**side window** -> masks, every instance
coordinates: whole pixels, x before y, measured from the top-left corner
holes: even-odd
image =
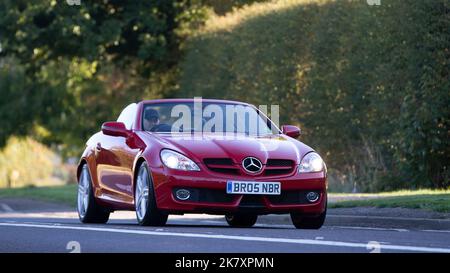
[[[129,129],[131,129],[135,120],[137,111],[137,105],[136,103],[132,103],[125,108],[123,110],[119,116],[117,120],[118,122],[122,122],[124,123],[126,128]]]

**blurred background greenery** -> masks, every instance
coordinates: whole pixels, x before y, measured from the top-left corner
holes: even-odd
[[[255,104],[280,104],[280,123],[299,125],[303,133],[300,139],[320,152],[326,160],[330,173],[330,190],[335,191],[373,192],[386,190],[449,187],[450,131],[449,125],[450,107],[450,0],[382,0],[379,6],[368,5],[366,0],[294,0],[272,1],[226,0],[138,1],[81,1],[81,6],[69,6],[65,1],[35,0],[5,0],[0,3],[0,146],[0,187],[60,183],[74,180],[73,162],[80,154],[87,138],[99,129],[102,122],[115,119],[123,107],[134,101],[145,99],[200,96],[241,100]]]

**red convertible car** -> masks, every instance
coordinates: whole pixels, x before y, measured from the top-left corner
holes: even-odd
[[[258,215],[271,214],[290,214],[295,228],[317,229],[321,227],[326,217],[327,197],[326,165],[314,150],[296,139],[300,134],[300,129],[294,126],[284,125],[280,129],[259,109],[246,103],[222,100],[166,99],[143,101],[131,104],[124,109],[116,121],[106,122],[102,125],[101,131],[95,134],[88,140],[78,166],[77,175],[79,181],[77,207],[80,221],[84,223],[104,223],[108,221],[110,213],[119,210],[131,210],[136,212],[137,220],[140,225],[164,226],[170,214],[203,213],[223,215],[231,227],[251,227],[256,223]]]

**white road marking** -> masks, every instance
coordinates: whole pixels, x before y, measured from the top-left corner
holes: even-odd
[[[388,231],[406,232],[410,231],[411,230],[405,229],[391,228],[387,228],[369,227],[364,227],[346,226],[331,226],[335,228],[346,229],[353,229],[370,230]]]
[[[255,227],[260,227],[277,228],[287,228],[294,229],[294,226],[292,225],[275,224],[274,224],[255,224]]]
[[[415,231],[417,230],[413,230],[398,228],[385,228],[371,227],[349,226],[341,226],[329,225],[324,227],[329,228],[351,229],[372,230],[385,231],[408,232]],[[226,221],[207,220],[187,219],[183,220],[179,219],[181,220],[177,220],[172,224],[179,224],[182,222],[186,222],[190,223],[195,220],[197,222],[202,223],[219,224],[224,225]],[[258,224],[258,223],[254,225],[257,227],[280,228],[289,228],[293,229],[294,227],[292,225],[274,224]],[[418,230],[416,231],[425,232],[437,232],[450,233],[450,230]]]
[[[14,211],[9,205],[2,203],[1,202],[0,207],[1,207],[3,211],[8,212],[14,212]]]
[[[450,230],[420,230],[423,232],[431,232],[446,233],[450,233]]]
[[[258,223],[253,226],[258,227],[262,227],[281,228],[293,228],[293,225],[274,224],[260,224]],[[219,225],[223,225],[228,226],[225,221],[226,220],[221,221],[211,220],[199,220],[196,222],[202,223],[215,224]],[[181,219],[178,221],[173,223],[177,224],[183,221],[191,223],[193,222],[191,221],[196,219],[191,219],[181,220]]]
[[[396,217],[376,216],[369,216],[351,215],[331,214],[327,214],[326,218],[330,217],[339,218],[355,218],[374,219],[394,220],[417,221],[429,221],[446,222],[450,222],[450,219],[444,219],[432,218],[434,219],[428,218],[422,218]]]
[[[431,232],[446,233],[450,233],[450,230],[412,230],[396,228],[383,228],[371,227],[349,226],[344,226],[326,225],[325,228],[357,229],[389,231],[404,232],[416,231],[421,232]],[[207,220],[203,218],[178,217],[173,219],[169,219],[168,224],[191,224],[192,222],[199,223],[222,225],[227,226],[226,222],[223,220]],[[256,223],[255,227],[282,228],[295,228],[291,225],[281,224],[274,224]],[[21,213],[19,219],[25,216],[28,218],[41,217],[49,218],[50,216],[46,214],[39,214]],[[447,221],[446,219],[433,219],[411,218],[414,220]],[[0,213],[0,217],[6,218],[11,217],[18,217],[14,214],[10,214]],[[370,216],[360,216],[344,215],[345,217],[364,218],[373,218]],[[55,225],[58,223],[48,222],[38,222],[44,224],[51,224]],[[118,218],[115,220],[128,220],[128,218]],[[326,217],[333,217],[337,215],[329,215]],[[388,219],[398,219],[396,218],[388,217]],[[7,222],[17,222],[15,221],[4,221]],[[22,222],[25,223],[35,223],[33,222]],[[67,218],[76,218],[74,217],[64,217]],[[378,218],[387,218],[381,216]],[[408,217],[403,220],[409,219]],[[58,216],[53,218],[59,218]],[[112,218],[113,220],[116,218]]]
[[[307,239],[275,238],[271,238],[252,236],[240,236],[232,235],[210,234],[189,233],[169,232],[162,232],[143,230],[122,229],[108,228],[98,228],[86,226],[72,226],[66,225],[62,226],[33,224],[5,223],[0,223],[0,226],[6,226],[23,227],[36,228],[57,229],[78,230],[117,233],[144,235],[181,237],[200,238],[231,240],[278,243],[289,243],[298,244],[315,245],[339,247],[345,247],[362,248],[367,249],[367,243],[355,243],[339,241],[327,241]],[[380,245],[381,250],[413,251],[416,252],[431,252],[450,253],[450,248],[440,248],[415,246],[395,245]]]
[[[180,219],[178,220],[174,220],[177,221],[173,223],[185,223],[187,222],[192,223],[192,221],[198,222],[201,223],[218,224],[223,224],[227,222],[223,221],[212,220],[192,219],[186,219],[184,220]]]

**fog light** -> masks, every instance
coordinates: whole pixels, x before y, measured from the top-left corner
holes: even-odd
[[[307,200],[312,203],[317,201],[319,199],[320,195],[316,192],[308,192],[306,196]]]
[[[189,190],[184,189],[180,189],[175,192],[175,194],[177,199],[181,200],[185,200],[189,199],[191,194]]]

